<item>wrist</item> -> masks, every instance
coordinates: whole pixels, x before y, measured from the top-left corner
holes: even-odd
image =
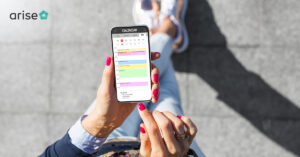
[[[94,113],[96,112],[92,112],[82,121],[82,125],[85,130],[93,136],[100,138],[104,138],[108,137],[111,132],[116,128],[108,119],[106,116],[102,116],[98,114]]]

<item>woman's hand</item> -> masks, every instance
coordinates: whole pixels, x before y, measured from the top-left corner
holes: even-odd
[[[177,157],[181,157],[185,156],[188,151],[191,144],[197,132],[197,129],[193,122],[188,117],[182,116],[176,116],[169,112],[161,112],[157,111],[149,112],[141,102],[139,105],[139,112],[142,119],[144,123],[141,124],[140,128],[141,134],[140,132],[141,145],[140,152],[142,156],[149,157],[168,157],[172,156]],[[184,126],[187,130],[185,132]]]
[[[108,57],[106,61],[106,66],[103,73],[102,77],[102,81],[98,89],[97,96],[97,103],[95,107],[92,111],[82,122],[83,127],[92,135],[98,137],[107,137],[115,128],[119,127],[133,110],[137,103],[121,103],[117,101],[117,95],[115,87],[114,63],[111,57]],[[151,74],[152,86],[152,103],[156,103],[159,96],[159,71],[157,67],[152,64]],[[151,60],[159,59],[161,53],[155,52],[151,54]]]

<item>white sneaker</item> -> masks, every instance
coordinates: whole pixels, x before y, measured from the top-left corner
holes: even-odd
[[[155,16],[155,14],[152,10],[152,1],[150,0],[135,0],[132,12],[134,21],[136,25],[147,25],[149,29],[149,30],[157,28],[159,24],[158,25],[158,20]]]

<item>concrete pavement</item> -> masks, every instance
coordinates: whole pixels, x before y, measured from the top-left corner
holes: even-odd
[[[226,156],[230,157],[253,156],[261,157],[278,156],[290,157],[295,156],[300,156],[300,96],[300,63],[300,45],[300,2],[296,0],[251,0],[190,0],[186,20],[190,38],[190,46],[184,54],[174,54],[172,58],[180,88],[181,97],[185,114],[192,117],[196,123],[199,131],[196,138],[201,148],[207,156],[218,157]],[[91,0],[87,1],[79,0],[68,1],[64,0],[1,0],[0,5],[0,117],[0,132],[2,139],[0,143],[0,156],[37,156],[50,144],[64,135],[67,130],[77,119],[95,98],[106,56],[111,54],[110,31],[111,27],[118,25],[129,25],[133,24],[131,13],[132,1],[111,0]],[[39,12],[43,9],[49,12],[48,21],[12,21],[8,18],[10,12],[31,11]]]

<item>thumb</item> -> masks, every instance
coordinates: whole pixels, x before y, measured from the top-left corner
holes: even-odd
[[[114,70],[113,61],[111,56],[108,56],[106,60],[106,65],[104,71],[103,70],[102,80],[101,84],[102,88],[107,89],[111,89],[114,85]]]
[[[140,138],[141,142],[140,151],[140,155],[141,155],[145,157],[149,157],[151,153],[151,145],[149,137],[147,133],[146,132],[144,123],[143,122],[140,126]]]

